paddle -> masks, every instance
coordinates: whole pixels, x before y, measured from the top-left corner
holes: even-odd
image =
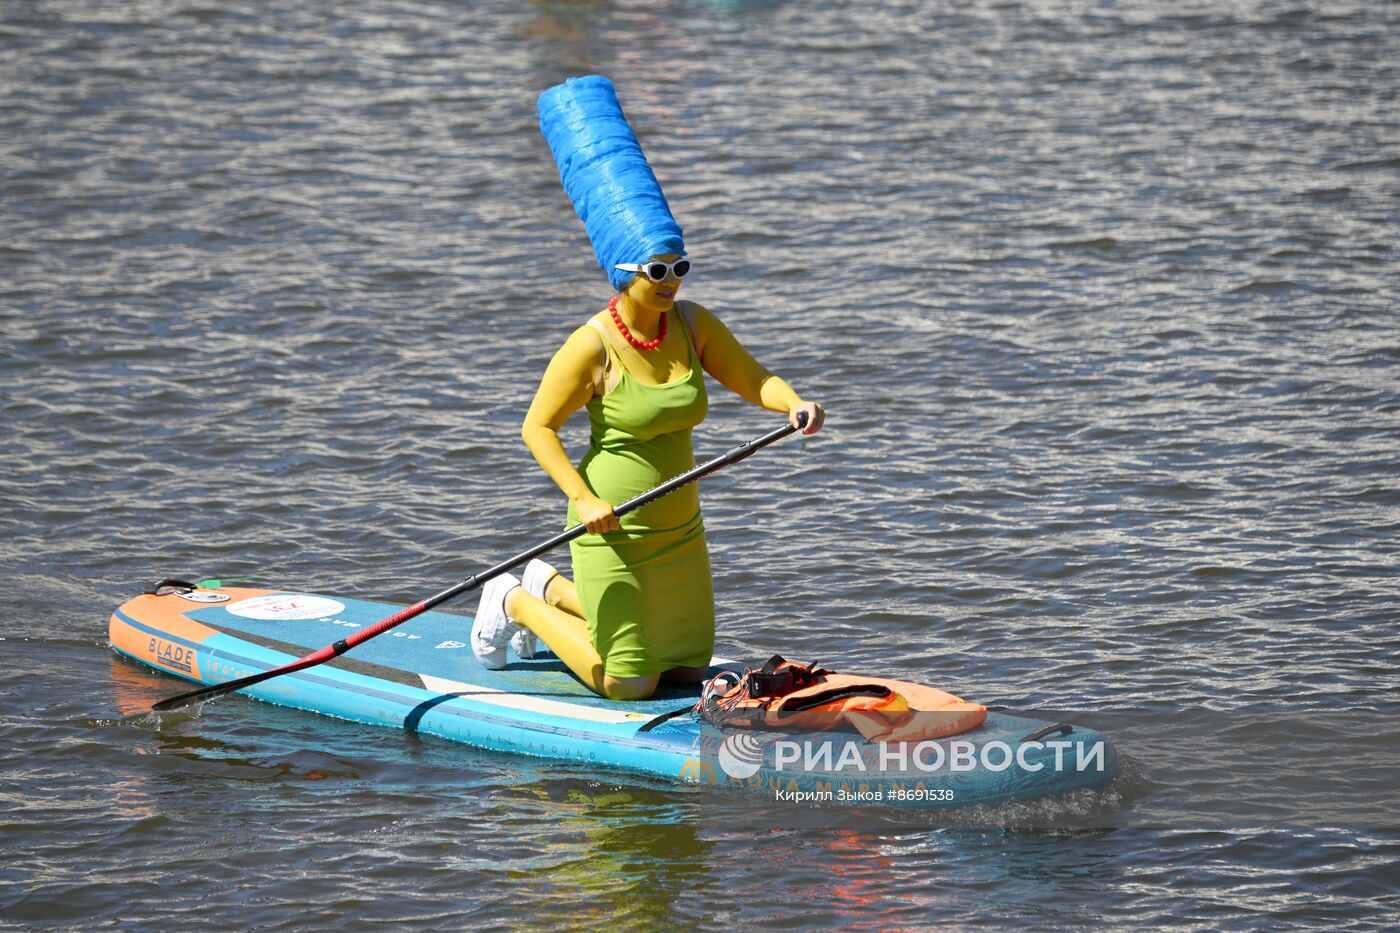
[[[575,525],[565,531],[478,574],[472,576],[428,599],[419,602],[287,665],[216,685],[210,685],[162,700],[153,705],[153,711],[169,711],[202,701],[206,701],[282,675],[296,672],[324,663],[377,636],[445,602],[474,589],[503,573],[586,533],[584,525]],[[614,514],[620,517],[719,470],[725,466],[739,462],[761,449],[806,426],[806,413],[798,415],[799,426],[787,425],[743,444],[614,508]]]

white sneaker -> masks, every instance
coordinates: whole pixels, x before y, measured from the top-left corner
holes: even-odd
[[[486,669],[499,670],[506,666],[508,656],[507,647],[517,626],[507,615],[504,604],[506,596],[521,583],[517,578],[509,574],[503,574],[488,581],[484,588],[471,631],[471,648],[479,661]]]
[[[522,586],[526,592],[544,601],[546,588],[551,579],[559,573],[550,564],[538,559],[533,559],[527,565],[522,575]],[[511,636],[510,646],[521,659],[533,659],[537,653],[538,640],[534,633],[522,627]]]
[[[530,660],[535,657],[538,643],[537,635],[521,625],[513,634],[508,645],[521,659]]]
[[[552,578],[559,573],[556,569],[544,561],[537,559],[532,559],[527,565],[522,575],[522,585],[526,592],[544,601],[547,587]]]

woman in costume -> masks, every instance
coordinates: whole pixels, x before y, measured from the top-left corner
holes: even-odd
[[[613,507],[695,466],[690,431],[707,413],[707,397],[701,370],[752,403],[787,415],[793,424],[805,413],[807,435],[821,429],[824,412],[754,360],[718,318],[698,303],[676,299],[689,267],[682,236],[607,78],[592,76],[568,81],[545,92],[539,99],[540,124],[601,265],[617,292],[606,307],[573,333],[549,363],[522,427],[522,438],[539,463],[569,499],[568,524],[584,523],[589,533],[571,542],[573,582],[539,559],[528,564],[521,580],[505,574],[487,583],[472,632],[473,652],[488,669],[505,667],[509,649],[528,659],[541,639],[589,688],[614,700],[650,697],[660,681],[698,682],[707,674],[714,643],[714,592],[695,483],[617,519]],[[592,430],[588,452],[575,468],[557,435],[560,428],[580,407],[587,410]]]

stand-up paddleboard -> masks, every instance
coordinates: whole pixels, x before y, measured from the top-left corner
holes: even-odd
[[[432,610],[330,662],[253,685],[243,692],[269,702],[369,724],[406,728],[487,749],[576,762],[693,783],[728,785],[782,800],[926,807],[962,806],[1045,796],[1098,785],[1114,777],[1117,756],[1105,736],[1088,729],[989,712],[984,723],[963,734],[917,743],[872,743],[851,732],[792,733],[719,729],[690,714],[656,720],[696,701],[700,687],[664,685],[646,701],[613,701],[594,695],[548,652],[530,661],[514,659],[500,672],[482,669],[469,648],[471,618]],[[282,666],[393,613],[395,606],[339,597],[204,584],[194,590],[137,596],[117,609],[110,621],[110,640],[117,651],[154,668],[203,684],[219,684]]]

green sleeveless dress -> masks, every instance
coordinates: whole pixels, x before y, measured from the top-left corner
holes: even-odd
[[[580,537],[571,542],[574,580],[588,623],[589,633],[609,675],[619,678],[650,676],[678,666],[697,667],[708,665],[713,653],[715,624],[712,578],[695,483],[620,518],[621,531]],[[658,386],[641,383],[628,372],[605,331],[602,336],[610,364],[620,375],[613,389],[587,403],[591,429],[590,446],[578,469],[594,494],[615,506],[695,466],[691,429],[705,417],[708,404],[701,365],[683,314],[676,313],[688,341],[690,370],[687,376]],[[579,523],[571,503],[566,527]]]

